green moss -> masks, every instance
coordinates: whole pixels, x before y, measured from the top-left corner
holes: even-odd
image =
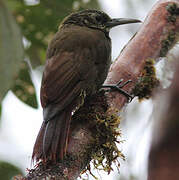
[[[166,55],[171,48],[175,41],[175,32],[171,30],[168,34],[168,35],[162,42],[162,46],[160,52],[160,56],[162,57],[166,56]]]
[[[167,11],[171,14],[169,15],[179,15],[179,9],[175,3],[169,3],[167,7],[166,6]]]
[[[107,115],[108,113],[102,117],[97,117],[96,120],[96,128],[95,126],[96,131],[95,140],[96,142],[92,148],[93,149],[92,154],[92,162],[95,168],[101,170],[103,170],[109,173],[113,170],[111,166],[112,166],[112,163],[115,163],[118,168],[120,165],[120,163],[118,161],[118,157],[124,159],[124,155],[118,149],[116,145],[116,143],[120,143],[121,142],[117,139],[120,137],[121,133],[119,128],[120,120],[119,116],[116,114]]]
[[[166,8],[169,13],[168,17],[167,18],[168,21],[172,23],[175,23],[177,18],[177,15],[179,15],[179,9],[175,3],[170,3]]]
[[[120,120],[117,110],[116,112],[112,112],[108,107],[107,102],[104,95],[104,91],[102,91],[92,97],[86,99],[84,104],[75,114],[73,118],[73,122],[77,121],[81,121],[81,123],[87,123],[89,124],[89,128],[92,133],[93,137],[93,142],[89,148],[88,148],[86,153],[90,155],[91,156],[90,158],[92,163],[97,170],[102,170],[109,173],[114,169],[112,169],[112,165],[114,162],[118,168],[120,165],[118,158],[120,158],[124,159],[124,155],[122,154],[120,150],[118,150],[117,145],[118,144],[122,142],[118,138],[120,137],[121,133],[119,128]],[[96,178],[91,172],[91,168],[89,163],[88,165],[83,173],[89,172],[87,173],[89,173]]]
[[[170,30],[170,32],[168,32],[168,34],[164,40],[162,40],[162,46],[160,52],[160,56],[162,57],[166,56],[167,53],[171,48],[175,41],[176,37],[176,32],[174,30]],[[168,22],[173,23],[171,24],[175,24],[177,17],[179,14],[179,9],[175,3],[169,3],[167,7],[166,8],[168,12],[168,14],[167,18]]]
[[[151,97],[153,89],[157,87],[159,85],[159,81],[156,77],[156,73],[154,65],[154,61],[153,59],[149,59],[147,60],[140,78],[139,77],[138,82],[135,87],[133,91],[133,93],[136,97],[137,95],[140,101],[141,100],[144,98],[148,99],[149,98]]]

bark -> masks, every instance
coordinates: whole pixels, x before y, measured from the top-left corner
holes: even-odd
[[[125,81],[130,79],[133,81],[127,85],[123,88],[130,93],[134,88],[136,84],[138,79],[141,75],[145,65],[146,61],[150,58],[156,59],[161,56],[165,56],[168,51],[176,42],[175,36],[179,29],[179,19],[176,12],[173,13],[172,8],[175,4],[179,7],[179,0],[159,0],[156,4],[152,9],[145,20],[141,27],[139,31],[131,40],[126,46],[121,53],[115,62],[111,66],[108,76],[104,84],[113,84],[118,82],[121,78]],[[72,132],[69,139],[68,153],[69,157],[64,162],[60,162],[55,164],[47,164],[44,168],[43,164],[39,163],[35,169],[30,170],[26,177],[23,179],[40,179],[44,178],[53,179],[65,179],[74,180],[78,177],[80,173],[88,164],[90,160],[90,153],[91,153],[88,149],[93,143],[93,130],[92,126],[90,122],[82,121],[77,120],[80,114],[80,113],[84,114],[83,110],[78,110],[72,118]],[[109,92],[104,95],[93,98],[88,105],[98,105],[95,107],[103,111],[104,111],[103,103],[100,102],[107,100],[109,109],[116,109],[120,110],[127,102],[127,98],[123,95],[118,92]],[[167,6],[169,8],[171,5],[171,10],[167,10]],[[85,111],[86,115],[88,113]],[[112,113],[114,111],[109,111]]]

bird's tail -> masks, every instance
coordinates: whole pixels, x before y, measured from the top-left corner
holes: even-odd
[[[33,162],[35,160],[37,161],[42,160],[42,162],[45,162],[49,160],[56,161],[59,159],[61,159],[61,161],[66,154],[68,139],[69,130],[70,126],[71,116],[71,111],[64,111],[57,115],[56,115],[51,119],[47,122],[44,121],[42,125],[36,140],[33,150],[32,158]]]

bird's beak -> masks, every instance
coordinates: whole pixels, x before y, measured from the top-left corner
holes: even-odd
[[[140,20],[134,19],[122,18],[118,18],[116,19],[112,19],[105,24],[106,28],[112,28],[116,26],[124,24],[137,23],[142,22]]]

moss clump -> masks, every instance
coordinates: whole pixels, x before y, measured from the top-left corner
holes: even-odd
[[[174,23],[176,22],[177,16],[178,14],[179,16],[179,9],[175,3],[172,3],[168,4],[168,6],[166,8],[169,13],[169,16],[167,18],[168,21]]]
[[[106,115],[100,116],[102,117],[97,117],[95,121],[96,121],[95,130],[96,131],[95,140],[96,142],[92,148],[92,162],[95,168],[99,170],[103,170],[109,173],[113,170],[111,166],[112,166],[112,163],[116,163],[115,164],[118,168],[120,165],[119,161],[118,160],[119,157],[123,159],[124,159],[124,155],[118,149],[116,143],[120,143],[123,142],[118,140],[118,139],[121,135],[120,128],[119,130],[120,119],[118,115],[114,113],[112,114],[109,113],[109,116],[107,112]]]
[[[133,91],[133,93],[136,97],[137,95],[140,101],[141,100],[144,98],[148,99],[150,98],[152,94],[152,90],[158,86],[159,85],[159,81],[156,77],[156,73],[154,65],[154,61],[153,59],[149,59],[147,60],[140,78],[139,77],[138,82],[135,87]]]
[[[168,32],[166,38],[162,40],[162,46],[160,52],[160,56],[162,57],[166,56],[167,52],[171,49],[174,44],[176,38],[176,34],[175,30],[170,30],[170,32]],[[169,13],[167,17],[168,22],[175,24],[177,17],[179,14],[179,9],[175,3],[169,3],[167,7],[166,8],[166,9],[168,12]]]
[[[120,118],[119,117],[118,112],[112,112],[112,110],[108,109],[108,107],[106,99],[104,93],[104,91],[100,91],[99,93],[89,98],[87,97],[84,104],[75,114],[73,118],[73,122],[77,121],[81,121],[81,123],[88,123],[89,128],[92,133],[93,138],[93,142],[89,147],[86,153],[90,155],[91,156],[90,158],[92,163],[97,170],[103,170],[106,172],[110,173],[112,169],[112,163],[115,163],[118,168],[120,164],[118,160],[119,157],[123,159],[124,159],[124,155],[118,149],[116,144],[123,142],[118,140],[121,134],[119,127],[120,122]],[[89,172],[92,176],[90,164],[89,163],[84,172],[83,173]]]
[[[162,40],[161,45],[162,43],[162,46],[160,52],[160,56],[162,57],[166,56],[166,55],[171,48],[175,41],[176,36],[175,38],[175,32],[173,31],[171,31],[167,34],[169,35],[165,38],[167,39]]]

